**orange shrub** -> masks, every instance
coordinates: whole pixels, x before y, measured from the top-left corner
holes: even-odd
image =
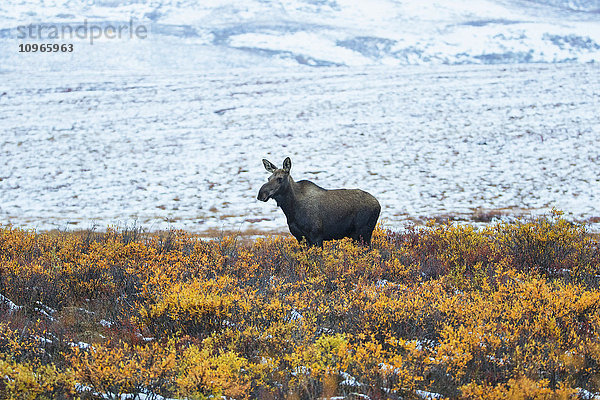
[[[138,228],[70,233],[38,233],[0,226],[0,377],[0,397],[12,397],[20,389],[26,398],[83,396],[160,395],[167,397],[291,398],[306,399],[337,396],[368,396],[374,399],[418,398],[420,389],[450,397],[504,399],[571,398],[578,389],[600,394],[600,292],[598,288],[600,253],[597,239],[582,226],[566,221],[556,212],[551,216],[497,224],[483,228],[452,224],[418,226],[399,233],[376,228],[371,247],[361,247],[348,240],[326,242],[322,248],[309,248],[290,237],[267,237],[244,243],[234,236],[209,241],[182,231],[147,233]]]

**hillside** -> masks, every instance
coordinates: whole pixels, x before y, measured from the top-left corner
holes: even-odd
[[[2,68],[11,70],[31,67],[10,47],[17,35],[16,26],[32,24],[69,24],[75,26],[85,21],[102,26],[125,23],[132,19],[148,28],[150,35],[146,41],[101,40],[92,47],[83,40],[77,40],[79,54],[62,64],[61,68],[99,69],[104,63],[84,62],[90,55],[102,60],[116,59],[121,67],[150,70],[164,69],[207,70],[237,67],[264,66],[348,66],[426,64],[483,64],[549,62],[599,62],[600,46],[600,4],[597,0],[577,1],[474,0],[470,1],[437,0],[426,2],[387,0],[360,2],[347,0],[219,1],[204,2],[186,1],[72,1],[10,0],[0,3],[0,40],[4,50],[0,56]],[[42,69],[59,67],[44,61]],[[37,66],[40,60],[31,59]]]

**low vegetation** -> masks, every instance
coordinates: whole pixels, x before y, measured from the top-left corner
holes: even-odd
[[[428,396],[471,399],[548,399],[589,398],[600,391],[600,244],[582,225],[570,223],[556,213],[541,218],[498,223],[484,228],[449,224],[415,227],[401,233],[375,229],[371,248],[357,246],[349,240],[326,242],[323,248],[306,247],[290,237],[272,237],[241,244],[235,236],[208,241],[185,232],[145,233],[138,229],[77,232],[38,233],[10,227],[0,227],[0,398],[14,399],[92,398],[161,398],[310,399],[335,397],[354,399],[416,399]]]

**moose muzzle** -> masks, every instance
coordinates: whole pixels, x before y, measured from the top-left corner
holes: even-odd
[[[257,198],[257,199],[261,201],[266,202],[269,200],[270,196],[269,189],[265,187],[266,185],[267,184],[263,185],[259,191]]]

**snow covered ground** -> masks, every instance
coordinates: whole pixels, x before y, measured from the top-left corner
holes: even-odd
[[[94,220],[101,226],[134,221],[157,230],[169,226],[199,231],[208,229],[286,231],[285,218],[274,202],[263,203],[256,200],[257,192],[268,176],[260,161],[264,156],[279,165],[286,156],[292,157],[292,175],[296,180],[309,179],[326,188],[360,187],[374,194],[383,205],[382,218],[388,227],[397,227],[409,219],[445,215],[471,216],[481,208],[516,212],[543,211],[555,206],[581,219],[600,216],[600,119],[600,68],[596,65],[525,65],[507,66],[322,68],[299,71],[230,70],[220,73],[85,74],[55,73],[31,74],[25,82],[19,73],[4,73],[0,99],[0,118],[3,132],[0,142],[0,220],[41,229],[57,227],[88,228]]]
[[[286,156],[292,156],[294,179],[309,179],[326,188],[360,187],[374,194],[383,205],[382,219],[393,229],[410,220],[449,215],[484,221],[493,213],[540,213],[557,206],[581,221],[600,216],[600,119],[600,0],[441,0],[423,1],[280,0],[147,1],[143,0],[8,0],[0,2],[0,222],[41,229],[137,223],[152,229],[171,227],[195,230],[286,231],[285,218],[272,201],[265,205],[254,198],[267,176],[260,161],[264,156],[279,165]],[[147,38],[95,39],[50,39],[48,26],[118,26],[130,22],[148,29]],[[21,43],[73,43],[72,53],[19,53]],[[19,38],[23,26],[43,27],[41,39]]]

